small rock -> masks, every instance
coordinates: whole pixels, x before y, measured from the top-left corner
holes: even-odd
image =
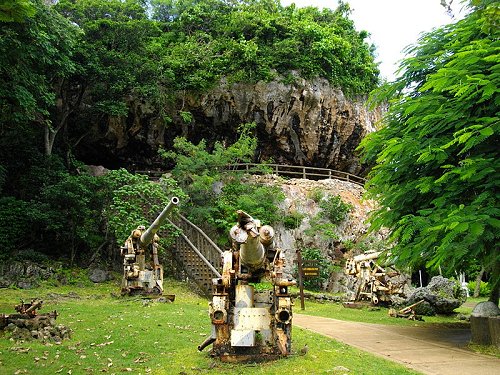
[[[337,366],[332,370],[342,372],[349,372],[351,371],[347,368],[343,366]]]

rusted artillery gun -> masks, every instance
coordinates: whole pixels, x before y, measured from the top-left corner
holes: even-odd
[[[292,302],[288,290],[289,286],[294,285],[295,281],[283,277],[284,258],[281,249],[277,248],[273,240],[274,234],[273,228],[267,225],[261,226],[260,222],[243,211],[238,211],[238,223],[231,228],[232,250],[223,252],[223,266],[221,278],[213,279],[212,301],[209,305],[209,312],[212,323],[212,334],[197,348],[201,351],[208,345],[213,344],[211,355],[227,362],[260,361],[289,355],[291,350]],[[272,290],[256,291],[250,283],[259,282],[264,277],[272,282]]]
[[[421,300],[413,304],[403,308],[398,311],[394,308],[390,308],[388,312],[388,315],[392,317],[404,318],[410,320],[418,320],[423,321],[422,317],[420,315],[416,315],[415,308],[419,305],[425,301]]]
[[[47,319],[51,318],[56,319],[59,314],[55,310],[51,312],[39,315],[37,310],[42,308],[43,301],[39,299],[32,299],[31,302],[27,303],[21,300],[20,304],[13,306],[17,313],[8,315],[4,314],[0,314],[0,329],[5,328],[9,323],[13,322],[17,322],[20,320]]]
[[[351,301],[360,301],[364,299],[370,300],[375,305],[382,301],[387,302],[391,302],[392,296],[404,296],[404,286],[408,280],[401,277],[401,273],[389,265],[390,271],[386,271],[377,261],[382,252],[369,251],[363,254],[355,256],[347,260],[344,271],[348,275],[355,277],[356,281],[355,293],[351,297]],[[392,281],[398,277],[403,279],[396,282]]]
[[[134,229],[121,248],[121,254],[124,258],[123,267],[123,275],[121,287],[121,291],[122,295],[132,295],[136,294],[149,295],[161,295],[163,292],[163,268],[158,259],[158,245],[159,237],[156,233],[164,222],[171,211],[179,202],[178,197],[173,197],[169,203],[154,221],[147,229],[141,225]],[[151,259],[147,264],[146,260],[146,256],[149,252]],[[173,300],[174,296],[169,298]]]

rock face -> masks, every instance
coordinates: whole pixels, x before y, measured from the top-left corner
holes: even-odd
[[[464,303],[466,299],[466,292],[457,281],[447,279],[440,276],[434,276],[426,287],[416,288],[406,301],[404,305],[410,305],[422,300],[426,301],[415,308],[416,313],[420,315],[451,314],[453,311]]]
[[[284,251],[286,261],[285,272],[293,275],[297,249],[317,248],[321,250],[322,254],[332,265],[332,271],[329,280],[323,285],[324,289],[330,292],[348,292],[348,278],[343,271],[345,259],[350,254],[350,250],[342,246],[346,243],[357,243],[380,240],[383,236],[383,232],[379,234],[379,238],[367,236],[368,225],[365,221],[370,211],[374,209],[375,203],[362,197],[364,191],[363,187],[350,182],[333,179],[314,181],[303,179],[285,179],[272,175],[251,177],[256,181],[266,184],[279,186],[285,194],[285,199],[281,208],[286,216],[292,213],[302,214],[302,218],[296,228],[288,229],[281,225],[275,227],[275,240],[278,246]],[[321,230],[323,221],[314,223],[321,210],[319,203],[313,199],[314,192],[321,192],[324,197],[339,195],[343,202],[351,204],[352,208],[346,220],[330,228],[329,234]]]
[[[272,157],[275,162],[288,164],[314,166],[341,170],[355,174],[363,171],[355,150],[364,136],[374,130],[374,125],[381,117],[382,110],[370,111],[362,98],[348,100],[341,91],[333,87],[324,79],[304,80],[297,77],[294,84],[285,84],[280,81],[230,84],[224,81],[210,92],[197,96],[189,94],[182,98],[182,111],[193,113],[193,120],[187,124],[180,116],[172,116],[172,123],[167,126],[151,106],[144,103],[131,103],[128,118],[111,117],[96,125],[92,134],[84,139],[80,151],[83,160],[89,163],[97,162],[102,163],[103,157],[123,164],[132,163],[153,166],[159,162],[156,152],[159,146],[170,147],[175,136],[182,135],[195,144],[204,138],[209,145],[219,140],[227,144],[236,141],[238,125],[254,121],[257,125],[258,151],[257,160],[265,160]],[[93,159],[99,155],[101,160]],[[180,113],[174,109],[172,113]]]
[[[15,286],[22,289],[30,289],[38,286],[40,280],[46,280],[56,274],[55,271],[52,267],[27,261],[22,262],[14,262],[4,263],[0,265],[0,288],[3,288],[11,286]]]

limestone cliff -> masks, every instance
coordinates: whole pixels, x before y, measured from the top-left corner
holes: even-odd
[[[296,212],[303,217],[296,229],[287,229],[282,225],[275,226],[276,235],[275,240],[278,246],[284,250],[287,261],[286,268],[286,273],[293,273],[294,264],[297,249],[315,248],[320,249],[324,257],[333,265],[337,266],[336,271],[332,271],[328,284],[324,285],[326,290],[336,292],[345,292],[347,281],[343,271],[346,258],[369,249],[384,250],[384,241],[387,233],[383,232],[367,234],[369,225],[366,221],[370,212],[374,209],[376,204],[373,200],[363,199],[364,188],[354,183],[333,179],[314,181],[303,179],[284,179],[271,174],[264,176],[255,176],[251,178],[260,183],[279,186],[285,194],[285,199],[281,208],[286,216]],[[346,219],[334,227],[329,233],[325,233],[319,224],[314,222],[321,210],[320,204],[313,199],[313,191],[320,191],[323,197],[339,195],[343,202],[351,204],[352,208]]]
[[[201,95],[187,94],[178,98],[177,109],[168,109],[172,122],[167,125],[154,108],[144,103],[131,102],[128,118],[116,117],[106,118],[94,127],[90,136],[84,139],[81,149],[83,159],[94,164],[93,154],[98,154],[102,163],[103,156],[117,164],[126,165],[133,163],[150,168],[160,165],[156,152],[159,146],[169,147],[176,136],[181,135],[196,143],[205,138],[209,145],[217,141],[231,144],[237,137],[237,128],[241,123],[252,122],[257,123],[258,151],[256,161],[270,158],[279,163],[324,167],[341,170],[358,175],[362,170],[355,149],[366,134],[374,130],[374,124],[381,118],[381,110],[370,111],[363,98],[348,100],[341,91],[331,86],[327,80],[318,78],[311,81],[296,78],[295,83],[287,84],[280,81],[230,84],[224,81],[210,91]],[[191,112],[193,118],[188,124],[178,115],[182,112]]]

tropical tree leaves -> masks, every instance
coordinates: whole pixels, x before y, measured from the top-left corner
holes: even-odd
[[[487,4],[480,2],[465,19],[423,35],[417,44],[408,49],[409,57],[402,62],[400,78],[376,91],[373,96],[374,100],[389,100],[390,107],[382,129],[366,138],[361,145],[366,160],[375,163],[368,186],[370,196],[378,198],[381,205],[372,218],[373,228],[390,227],[397,260],[403,264],[426,264],[431,267],[444,266],[450,268],[459,267],[472,258],[477,258],[498,278],[500,259],[498,245],[500,214],[498,186],[500,179],[498,151],[499,138],[500,71],[499,56],[500,48],[498,23],[494,16],[500,12],[498,3]]]

